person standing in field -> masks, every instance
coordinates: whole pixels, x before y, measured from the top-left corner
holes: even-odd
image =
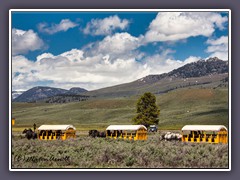
[[[34,131],[35,133],[36,126],[35,122],[33,125]]]

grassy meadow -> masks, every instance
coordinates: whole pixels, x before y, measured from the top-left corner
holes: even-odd
[[[87,101],[60,104],[34,103],[12,103],[12,114],[16,119],[16,124],[13,128],[13,131],[20,131],[27,127],[32,127],[33,123],[37,123],[37,127],[43,124],[72,124],[80,131],[85,131],[92,129],[104,130],[109,124],[132,124],[131,119],[136,115],[136,105],[137,99],[141,96],[130,96],[132,97],[92,99]],[[228,89],[200,89],[194,88],[190,89],[186,88],[187,89],[180,89],[156,96],[157,100],[157,104],[160,108],[159,125],[159,129],[180,129],[187,124],[220,124],[228,127]]]

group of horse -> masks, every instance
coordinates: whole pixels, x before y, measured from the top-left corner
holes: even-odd
[[[25,134],[25,136],[28,140],[33,139],[37,139],[37,133],[35,132],[30,128],[28,129],[24,129],[22,133],[23,134]],[[105,131],[101,132],[97,130],[89,130],[89,133],[88,133],[90,137],[95,137],[93,138],[98,137],[106,137],[106,133],[104,132]]]
[[[97,130],[89,130],[89,136],[91,137],[95,137],[93,138],[98,137],[106,137],[106,133],[104,132],[105,131],[101,132]]]
[[[25,136],[28,140],[33,139],[37,139],[37,133],[35,132],[30,128],[28,129],[24,129],[22,133],[23,134],[25,134]]]

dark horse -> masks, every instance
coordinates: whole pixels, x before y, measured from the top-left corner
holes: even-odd
[[[28,140],[33,139],[37,139],[37,132],[36,134],[33,130],[32,132],[32,129],[29,128],[27,131],[27,129],[23,129],[25,130],[21,133],[24,134],[25,134],[25,136]]]
[[[106,133],[104,132],[100,132],[96,130],[89,130],[89,136],[94,137],[94,138],[97,137],[106,137]]]
[[[106,133],[103,131],[104,132],[99,132],[99,136],[97,137],[106,137]]]
[[[99,136],[99,132],[96,130],[89,130],[89,136],[94,137],[94,138]]]

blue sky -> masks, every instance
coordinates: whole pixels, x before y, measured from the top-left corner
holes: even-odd
[[[170,71],[191,62],[216,56],[223,60],[228,60],[228,13],[214,12],[12,12],[12,82],[13,90],[17,90],[21,89],[25,90],[35,86],[42,85],[63,88],[80,87],[91,90],[133,81],[150,74],[159,74]]]

